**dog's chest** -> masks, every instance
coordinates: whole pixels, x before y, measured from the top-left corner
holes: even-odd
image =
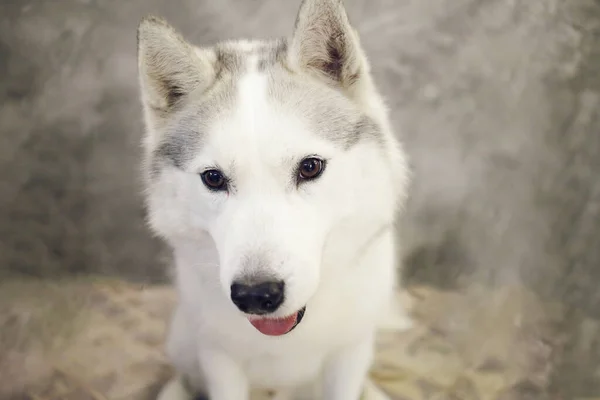
[[[309,315],[290,336],[278,339],[263,337],[257,338],[256,342],[244,349],[238,349],[237,354],[241,356],[244,369],[252,385],[265,388],[292,387],[312,383],[319,377],[328,358],[349,340],[363,334],[346,318],[337,320],[337,324],[332,324],[314,310],[313,315]]]
[[[292,352],[282,352],[276,355],[271,354],[257,355],[247,360],[244,364],[244,368],[253,387],[264,388],[293,387],[315,381],[318,377],[323,365],[325,358],[325,354],[317,352],[296,351]]]

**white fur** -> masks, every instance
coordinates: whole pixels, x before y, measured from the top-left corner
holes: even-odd
[[[208,192],[200,185],[196,176],[173,170],[161,177],[154,192],[156,207],[155,219],[163,218],[167,230],[182,234],[171,236],[177,262],[177,285],[181,296],[179,310],[172,330],[169,347],[170,355],[182,373],[193,377],[201,368],[207,377],[208,390],[213,400],[244,400],[250,385],[264,387],[296,386],[316,378],[323,366],[327,366],[325,392],[328,400],[357,400],[365,374],[371,363],[372,339],[376,323],[392,294],[395,280],[394,237],[391,228],[361,254],[354,253],[370,235],[392,221],[395,208],[392,176],[373,145],[360,144],[345,155],[331,145],[308,134],[298,121],[275,113],[266,103],[264,96],[264,77],[254,74],[241,78],[239,107],[235,115],[221,122],[194,164],[201,165],[203,161],[218,158],[226,165],[234,161],[238,172],[238,199]],[[228,294],[233,278],[245,272],[239,268],[247,253],[262,248],[272,257],[267,268],[274,268],[287,282],[287,301],[276,315],[287,315],[308,304],[305,319],[296,330],[281,338],[267,337],[256,331],[230,301]],[[289,153],[291,148],[298,153],[311,152],[338,159],[339,164],[327,168],[321,193],[314,192],[304,196],[286,194],[284,179],[278,175],[278,161]],[[372,182],[368,192],[355,176],[381,176],[380,182]],[[377,210],[364,219],[348,217],[361,208]],[[185,361],[196,354],[198,360]]]
[[[391,296],[395,280],[394,239],[391,226],[361,254],[355,253],[370,236],[392,221],[395,208],[394,183],[374,144],[360,144],[346,153],[313,135],[291,117],[278,114],[266,104],[265,77],[252,72],[241,79],[238,107],[234,115],[218,123],[193,165],[200,165],[218,158],[223,166],[235,161],[238,182],[236,197],[208,192],[198,181],[197,176],[174,170],[164,173],[157,184],[150,201],[155,203],[152,218],[161,231],[173,231],[170,241],[174,248],[177,266],[177,284],[181,296],[180,311],[176,317],[186,319],[186,328],[175,328],[184,322],[175,322],[169,348],[176,365],[192,351],[197,352],[200,367],[205,365],[204,374],[210,374],[208,388],[214,400],[243,400],[249,384],[265,387],[294,386],[316,378],[323,365],[329,365],[327,392],[330,400],[353,399],[360,390],[362,379],[370,364],[372,337],[376,322]],[[244,274],[241,262],[248,253],[260,248],[272,257],[267,266],[286,280],[286,302],[276,315],[286,316],[308,304],[306,317],[297,330],[282,338],[267,337],[255,330],[229,299],[229,288],[235,277]],[[338,161],[327,167],[319,192],[290,195],[286,189],[285,178],[278,163],[293,151],[300,154],[315,152]],[[361,176],[381,176],[380,182],[371,182],[369,192],[363,189]],[[363,219],[355,215],[360,208],[376,209]],[[193,375],[198,372],[194,363],[186,374]],[[210,237],[201,237],[206,230]]]
[[[279,107],[269,97],[267,75],[256,68],[257,59],[247,60],[247,67],[238,80],[234,110],[221,112],[206,128],[205,137],[193,160],[184,169],[167,166],[147,185],[147,202],[151,228],[169,242],[174,251],[179,305],[174,315],[167,347],[169,355],[180,376],[185,376],[192,386],[206,391],[211,400],[248,400],[251,388],[280,389],[279,400],[288,400],[297,387],[313,384],[323,400],[358,400],[364,390],[368,400],[385,399],[385,395],[364,382],[373,357],[374,338],[379,321],[388,316],[397,280],[394,223],[398,207],[403,204],[408,178],[405,155],[391,132],[386,109],[371,80],[364,56],[357,51],[356,62],[363,63],[364,75],[345,97],[323,89],[339,105],[372,118],[382,130],[382,137],[376,140],[361,140],[346,150],[313,130],[303,112]],[[273,316],[287,316],[307,305],[305,318],[296,329],[282,337],[269,337],[258,332],[230,300],[230,287],[234,280],[251,275],[273,275],[285,282],[286,300]],[[320,180],[298,187],[289,184],[292,168],[305,157],[313,153],[330,160]],[[229,192],[211,192],[201,183],[198,173],[215,163],[229,175],[235,176],[235,189]],[[192,399],[177,378],[164,388],[159,400]],[[146,108],[149,136],[161,136],[152,118]],[[407,328],[408,320],[398,311],[395,328]],[[239,49],[247,52],[251,46],[244,41]],[[314,79],[306,75],[306,84],[314,85]],[[146,141],[146,146],[155,146],[158,140]],[[333,0],[308,0],[314,3],[326,3]]]

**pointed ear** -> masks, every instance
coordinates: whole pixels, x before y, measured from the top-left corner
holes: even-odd
[[[206,88],[214,79],[214,64],[211,60],[210,53],[196,48],[188,43],[169,25],[161,19],[154,17],[148,17],[142,20],[138,28],[138,60],[139,74],[143,103],[148,112],[154,117],[159,119],[173,110],[179,102],[183,98],[193,91],[202,87]]]
[[[351,26],[341,0],[303,0],[297,17],[295,29],[291,44],[289,56],[292,67],[300,68],[315,74],[327,82],[349,89],[364,74],[368,74],[368,68],[356,32]]]

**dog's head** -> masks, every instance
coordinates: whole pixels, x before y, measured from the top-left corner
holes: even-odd
[[[143,19],[138,32],[140,81],[147,131],[145,139],[147,179],[146,197],[151,228],[174,246],[202,247],[206,237],[210,237],[218,253],[220,281],[226,294],[244,313],[284,317],[301,310],[318,288],[321,274],[335,265],[323,255],[331,243],[338,247],[338,256],[352,252],[371,235],[368,227],[390,225],[406,185],[406,170],[403,155],[388,126],[387,112],[373,84],[368,65],[355,31],[350,25],[340,0],[305,0],[300,9],[293,35],[289,40],[225,42],[210,48],[198,48],[189,44],[165,22],[156,18]]]

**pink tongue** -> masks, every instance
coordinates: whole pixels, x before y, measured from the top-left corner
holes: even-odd
[[[291,316],[279,319],[266,318],[258,319],[249,319],[250,323],[260,332],[266,335],[271,336],[278,336],[283,335],[287,333],[293,328],[296,323],[297,317],[297,312]]]

